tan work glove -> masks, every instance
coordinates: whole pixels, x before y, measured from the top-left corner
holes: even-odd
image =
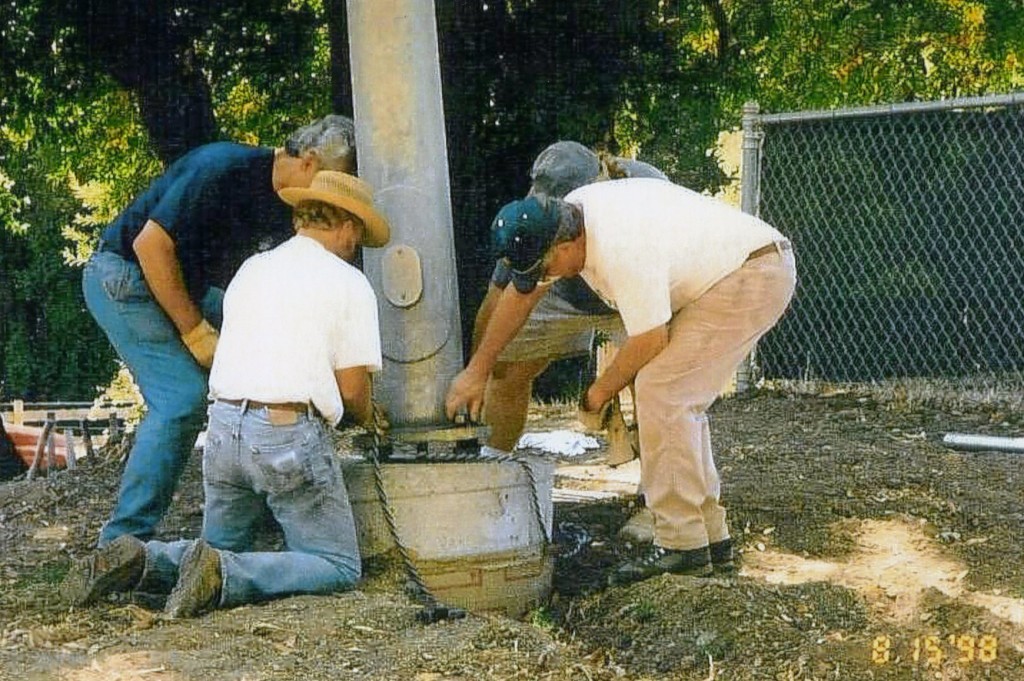
[[[599,410],[594,411],[590,411],[585,408],[586,392],[584,392],[579,401],[577,417],[579,421],[587,432],[594,432],[602,430],[607,426],[611,414],[613,402],[617,402],[617,397],[607,401]]]
[[[617,394],[611,401],[612,407],[606,423],[608,448],[606,459],[607,466],[615,467],[629,462],[640,456],[640,449],[637,426],[627,424],[621,408],[620,398]]]
[[[207,369],[211,369],[219,336],[218,331],[204,318],[196,327],[182,336],[182,340],[186,347],[199,365]]]

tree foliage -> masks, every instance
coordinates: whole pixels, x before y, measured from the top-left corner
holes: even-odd
[[[1009,91],[1021,87],[1024,10],[1019,0],[617,0],[510,0],[502,1],[437,2],[452,192],[464,318],[470,318],[483,292],[490,266],[485,234],[498,205],[527,189],[531,158],[555,138],[570,139],[651,161],[683,185],[712,190],[727,181],[714,157],[717,133],[738,124],[742,103],[753,98],[772,111],[856,105]],[[100,229],[169,161],[197,144],[219,138],[274,145],[297,125],[330,111],[350,112],[343,0],[9,0],[0,6],[0,329],[0,398],[84,398],[114,373],[113,354],[82,307],[77,266],[88,255]]]

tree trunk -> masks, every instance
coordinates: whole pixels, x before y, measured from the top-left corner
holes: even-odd
[[[346,0],[328,0],[327,11],[330,44],[331,86],[332,113],[341,114],[351,117],[353,113],[353,106],[349,43],[348,38],[347,5]]]
[[[188,31],[176,20],[170,3],[115,0],[87,0],[71,5],[71,21],[75,27],[82,54],[98,69],[111,75],[118,83],[138,96],[142,119],[159,158],[167,165],[190,149],[214,140],[217,134],[210,90],[198,66]]]

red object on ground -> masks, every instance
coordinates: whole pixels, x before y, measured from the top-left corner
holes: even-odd
[[[39,441],[44,429],[40,427],[20,425],[5,423],[4,427],[15,446],[15,453],[24,461],[26,466],[31,466],[35,456]],[[55,461],[57,468],[62,468],[66,466],[66,440],[63,434],[51,433],[51,437],[54,441]],[[46,448],[44,449],[40,459],[39,470],[46,470],[48,465]]]

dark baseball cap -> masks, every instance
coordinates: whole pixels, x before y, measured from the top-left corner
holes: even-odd
[[[543,273],[543,257],[552,245],[559,226],[559,211],[555,202],[534,196],[529,196],[524,199],[512,201],[500,209],[491,225],[492,247],[495,257],[503,259],[508,263],[516,289],[522,293],[532,292]]]

